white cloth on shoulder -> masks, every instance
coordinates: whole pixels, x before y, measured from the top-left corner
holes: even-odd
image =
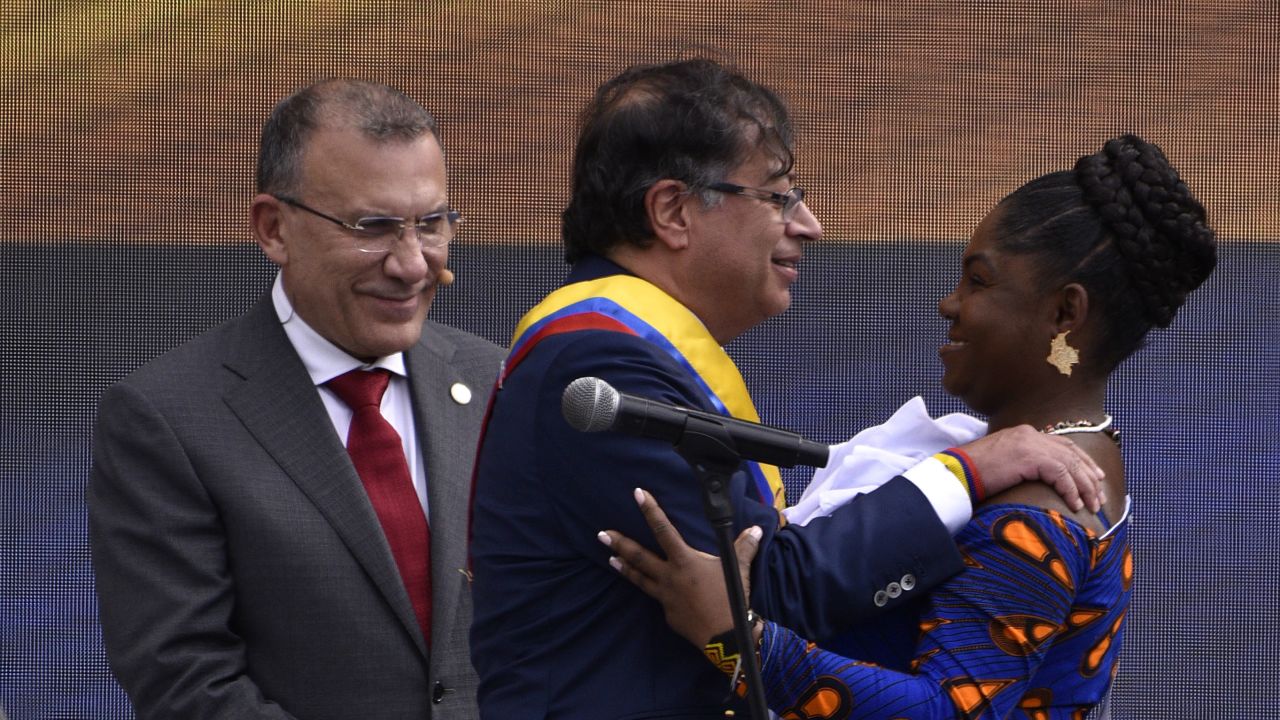
[[[961,412],[934,419],[930,417],[925,403],[919,395],[905,403],[884,423],[863,430],[849,440],[831,447],[829,462],[825,468],[819,468],[797,503],[783,511],[789,522],[805,525],[814,518],[830,515],[834,510],[850,501],[858,494],[871,491],[941,450],[966,444],[986,434],[988,424]]]

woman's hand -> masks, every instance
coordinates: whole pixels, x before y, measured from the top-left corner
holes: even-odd
[[[701,649],[711,638],[732,628],[733,624],[720,558],[689,547],[653,497],[638,488],[634,495],[643,515],[665,555],[665,560],[618,532],[611,530],[598,533],[599,540],[616,553],[609,563],[635,585],[662,604],[666,620],[672,629]],[[754,526],[743,531],[734,542],[739,571],[748,598],[750,567],[759,545],[761,530]]]

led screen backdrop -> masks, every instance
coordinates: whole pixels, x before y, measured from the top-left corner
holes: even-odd
[[[434,316],[504,343],[521,312],[565,275],[557,243],[576,115],[594,86],[630,63],[710,54],[777,88],[793,107],[800,133],[797,170],[827,237],[807,249],[792,310],[731,344],[765,419],[827,441],[841,440],[919,393],[937,414],[961,409],[938,389],[937,347],[946,332],[935,305],[956,279],[962,242],[985,210],[1020,182],[1068,165],[1112,135],[1132,130],[1162,145],[1205,204],[1222,237],[1220,268],[1175,321],[1117,373],[1108,402],[1125,436],[1138,575],[1111,713],[1116,718],[1280,718],[1280,506],[1277,293],[1280,283],[1280,9],[1273,0],[1145,2],[798,1],[678,2],[67,2],[14,0],[0,8],[0,606],[0,705],[10,718],[124,718],[132,715],[101,654],[83,501],[96,400],[107,385],[159,353],[251,305],[273,277],[247,233],[257,130],[273,103],[298,86],[332,74],[362,76],[398,85],[438,114],[450,163],[453,201],[468,217],[450,260],[460,279],[438,298]],[[797,470],[786,475],[792,499],[808,478]]]

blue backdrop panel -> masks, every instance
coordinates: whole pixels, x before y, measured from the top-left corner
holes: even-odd
[[[1138,578],[1113,711],[1121,718],[1259,718],[1280,716],[1274,678],[1279,677],[1280,529],[1276,372],[1280,365],[1280,321],[1272,294],[1280,277],[1280,244],[1224,244],[1218,272],[1191,300],[1170,329],[1157,335],[1117,373],[1108,403],[1121,428],[1135,510],[1133,536]],[[253,245],[155,246],[70,243],[56,246],[0,245],[0,302],[22,311],[6,317],[0,361],[0,480],[0,704],[12,718],[129,718],[128,703],[105,667],[96,618],[83,497],[90,461],[90,435],[96,401],[105,386],[162,351],[248,307],[268,287],[273,271]],[[883,418],[916,393],[938,414],[963,409],[939,389],[936,350],[946,331],[935,305],[956,277],[960,243],[821,244],[808,247],[793,309],[731,344],[766,421],[833,442]],[[503,343],[523,310],[562,279],[565,270],[557,247],[461,244],[451,256],[460,281],[438,297],[434,316]],[[803,470],[785,471],[790,497],[797,497],[808,477]]]

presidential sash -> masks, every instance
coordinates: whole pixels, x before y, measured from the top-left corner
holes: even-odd
[[[584,330],[604,330],[634,335],[655,345],[687,370],[718,413],[753,422],[760,420],[739,370],[699,319],[687,308],[653,284],[634,276],[615,275],[567,285],[552,293],[524,315],[513,334],[511,349],[499,379],[499,384],[542,339],[558,334]],[[785,494],[778,467],[747,461],[747,466],[761,498],[770,498],[773,506],[780,511],[785,507]]]

